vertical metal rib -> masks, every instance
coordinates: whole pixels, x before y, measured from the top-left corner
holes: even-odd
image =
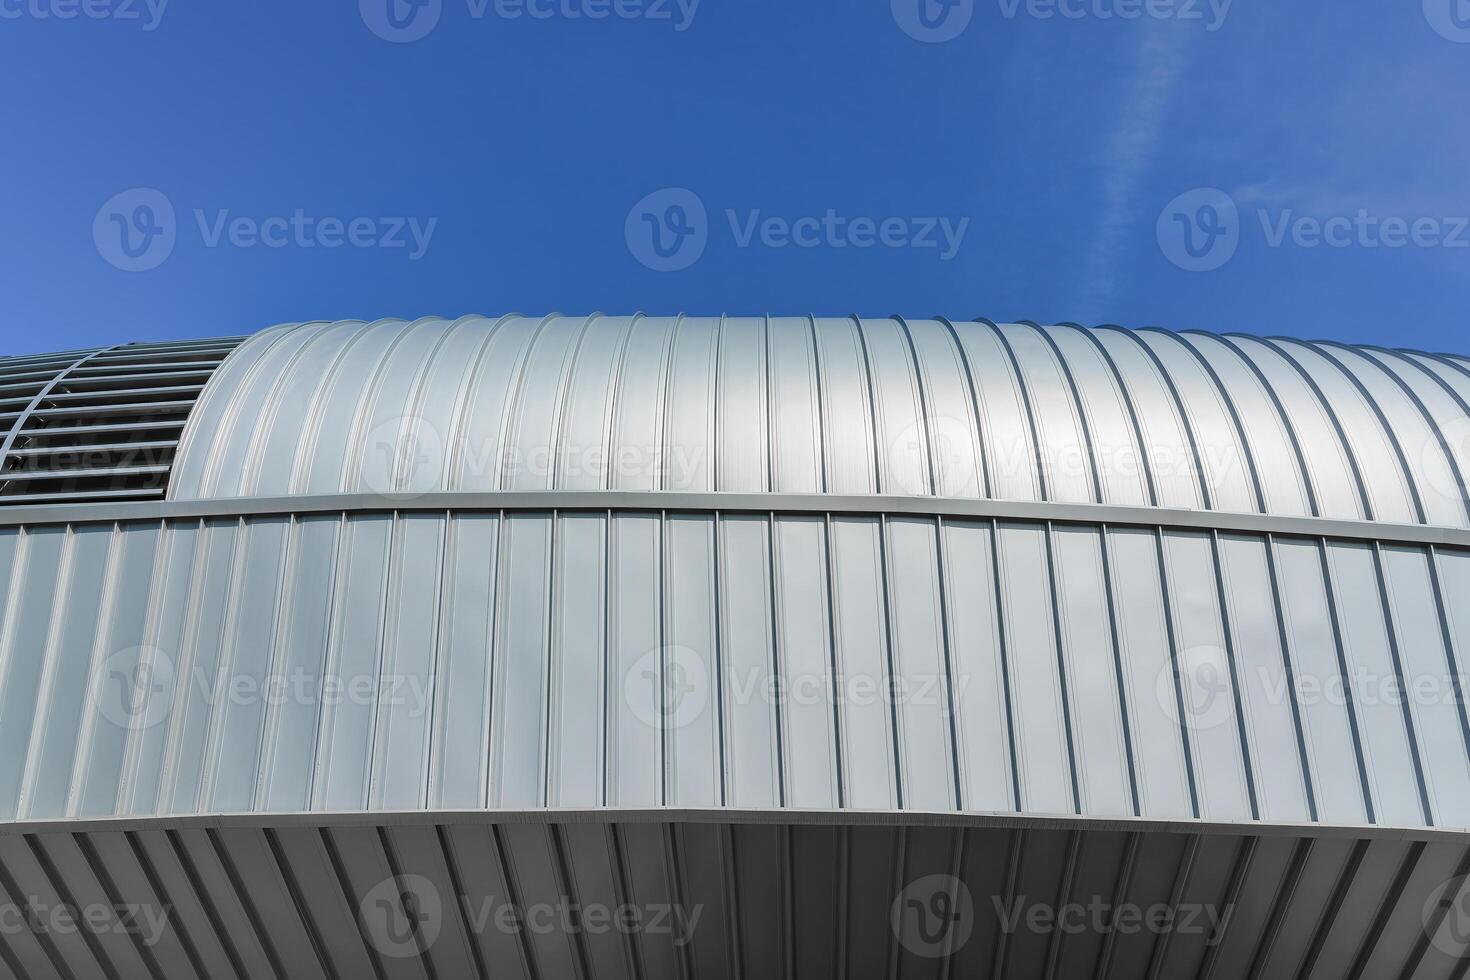
[[[1314,838],[1301,838],[1294,847],[1291,858],[1275,893],[1272,904],[1264,921],[1264,932],[1259,940],[1245,980],[1259,980],[1270,963],[1276,944],[1284,927],[1304,871],[1315,845]],[[1202,973],[1200,980],[1209,980]]]
[[[1074,329],[1091,344],[1110,371],[1115,386],[1124,405],[1134,438],[1146,484],[1149,506],[1159,506],[1159,501],[1156,478],[1153,471],[1153,464],[1143,432],[1141,422],[1129,386],[1111,353],[1097,338],[1095,332],[1074,323],[1063,323],[1059,325]]]
[[[1316,352],[1340,371],[1360,394],[1375,416],[1399,466],[1419,523],[1424,524],[1428,521],[1419,486],[1397,433],[1376,399],[1358,376],[1346,367],[1338,357],[1319,344],[1291,341],[1285,338],[1276,338],[1277,343],[1297,343]]]
[[[1211,980],[1219,961],[1220,952],[1229,934],[1230,927],[1236,920],[1235,912],[1246,881],[1250,875],[1260,839],[1255,837],[1246,837],[1239,842],[1229,878],[1223,896],[1223,909],[1217,929],[1207,937],[1206,944],[1207,951],[1197,974],[1197,980]]]
[[[1315,542],[1319,557],[1320,568],[1332,631],[1346,711],[1348,718],[1367,820],[1371,824],[1376,823],[1376,806],[1367,772],[1362,737],[1350,680],[1351,675],[1346,660],[1346,650],[1342,632],[1341,617],[1338,610],[1337,591],[1327,554],[1327,544],[1323,539]]]
[[[1306,460],[1305,453],[1295,426],[1280,396],[1258,364],[1229,336],[1208,334],[1198,331],[1186,331],[1185,333],[1200,336],[1210,336],[1231,351],[1254,376],[1267,396],[1289,440],[1307,498],[1310,514],[1314,516],[1321,516],[1315,482]]]
[[[1076,886],[1081,852],[1083,848],[1083,832],[1075,830],[1069,833],[1062,877],[1058,887],[1057,901],[1054,907],[1059,910],[1071,908],[1073,901],[1073,896]],[[1054,929],[1049,946],[1043,975],[1049,980],[1056,980],[1067,929],[1061,927]]]
[[[1183,901],[1183,897],[1189,887],[1202,843],[1202,838],[1198,835],[1191,835],[1187,840],[1179,862],[1168,902],[1168,907],[1176,913]],[[1166,929],[1156,935],[1147,975],[1150,980],[1159,980],[1166,962],[1172,933]]]
[[[1163,531],[1159,530],[1151,533],[1156,546],[1157,568],[1162,596],[1163,618],[1165,624],[1176,704],[1177,716],[1180,720],[1179,728],[1182,741],[1191,803],[1192,815],[1197,819],[1201,817],[1201,813],[1192,741],[1189,736],[1189,727],[1185,720],[1190,717],[1186,710],[1182,684],[1182,673],[1180,665],[1180,649],[1175,622],[1176,613],[1172,602],[1169,573],[1164,550]]]
[[[1044,530],[1045,552],[1047,568],[1054,647],[1057,660],[1059,687],[1067,749],[1074,812],[1082,814],[1082,807],[1076,743],[1065,653],[1063,648],[1061,615],[1055,556],[1054,527],[1049,521]]]
[[[936,448],[931,427],[931,417],[929,405],[930,396],[927,391],[927,379],[918,355],[912,332],[906,320],[900,316],[893,316],[902,330],[911,364],[914,387],[918,394],[920,414],[920,426],[923,433],[925,462],[927,470],[927,478],[931,495],[938,496],[942,494],[934,459]]]
[[[1117,689],[1125,751],[1128,767],[1130,796],[1133,816],[1142,816],[1136,753],[1123,658],[1124,654],[1120,634],[1109,538],[1112,529],[1105,525],[1098,529],[1101,560],[1101,567],[1107,613],[1115,682]]]
[[[1211,559],[1226,655],[1230,674],[1237,732],[1249,798],[1252,820],[1261,820],[1259,795],[1255,777],[1255,762],[1247,730],[1247,719],[1245,715],[1241,681],[1228,594],[1225,583],[1218,531],[1212,531],[1210,535]]]
[[[314,954],[325,976],[332,980],[340,980],[340,976],[327,951],[327,946],[320,927],[312,915],[310,903],[306,901],[299,884],[282,849],[277,831],[267,828],[262,831],[267,852],[271,858],[277,876],[284,886],[293,908],[306,933]]]
[[[1347,975],[1347,980],[1358,980],[1362,977],[1373,954],[1376,950],[1391,917],[1398,908],[1405,889],[1427,846],[1424,841],[1412,843],[1407,853],[1388,889],[1369,928],[1364,935],[1358,954],[1350,971]]]
[[[1456,908],[1459,897],[1466,885],[1466,879],[1470,874],[1470,847],[1468,847],[1446,884],[1453,886],[1458,882],[1458,888],[1452,892],[1448,890],[1442,893],[1437,904],[1431,913],[1426,907],[1428,914],[1419,937],[1399,974],[1400,980],[1412,980],[1432,942],[1439,932],[1452,908]],[[1462,953],[1462,958],[1470,963],[1470,957]]]
[[[1374,542],[1371,547],[1375,580],[1393,667],[1400,692],[1413,690],[1407,681],[1384,567],[1380,542]],[[1421,743],[1408,695],[1400,698],[1401,714],[1410,751],[1423,818],[1428,826],[1435,826],[1435,816],[1430,802],[1422,756]]]
[[[974,372],[968,354],[955,326],[949,319],[939,316],[938,321],[945,326],[964,375],[965,386],[975,421],[976,443],[975,449],[985,498],[995,497],[994,479],[991,473],[989,455],[986,449],[987,441],[988,421],[981,410]]]
[[[1204,508],[1209,511],[1215,509],[1213,497],[1193,421],[1187,411],[1175,380],[1155,351],[1133,332],[1116,325],[1102,325],[1097,329],[1113,331],[1127,337],[1144,353],[1154,366],[1170,395],[1183,430],[1189,444]]]
[[[1022,320],[1020,324],[1029,327],[1039,335],[1051,352],[1066,382],[1069,399],[1073,406],[1083,434],[1094,500],[1098,504],[1106,503],[1100,471],[1101,462],[1096,446],[1088,413],[1070,364],[1049,331],[1032,321]]]
[[[1164,330],[1157,327],[1146,327],[1145,331],[1158,333],[1171,338],[1194,357],[1209,378],[1227,410],[1246,462],[1259,513],[1267,513],[1267,506],[1257,461],[1241,417],[1234,401],[1214,366],[1184,334]]]
[[[1319,917],[1311,942],[1299,965],[1296,977],[1301,980],[1312,976],[1319,958],[1350,890],[1353,886],[1366,855],[1373,842],[1365,840],[1355,842],[1347,860],[1340,871],[1329,898]]]
[[[1275,342],[1265,338],[1247,338],[1252,341],[1275,352],[1301,377],[1314,396],[1337,437],[1340,449],[1349,466],[1361,502],[1363,517],[1367,520],[1375,520],[1375,511],[1361,465],[1353,448],[1340,418],[1314,376],[1296,358]]]
[[[1044,454],[1038,424],[1029,388],[1017,357],[1011,344],[997,324],[990,320],[981,318],[974,321],[987,327],[992,333],[1006,354],[1009,367],[1021,397],[1036,465],[1040,494],[1043,501],[1051,501],[1048,478],[1049,466]]]
[[[1310,819],[1315,823],[1319,818],[1315,785],[1306,739],[1301,707],[1294,692],[1298,690],[1295,667],[1288,632],[1277,561],[1275,536],[1267,535],[1264,544],[1272,602],[1276,619],[1278,640],[1282,653],[1286,690],[1292,693],[1286,698],[1291,711],[1300,767]]]
[[[1399,371],[1391,369],[1379,354],[1383,353],[1409,364],[1434,382],[1470,417],[1470,405],[1442,378],[1417,361],[1380,348],[1364,347],[1353,351],[1375,365],[1392,380],[1416,408],[1434,437],[1456,482],[1461,503],[1470,521],[1470,487],[1456,457],[1444,435],[1443,429],[1417,391],[1405,381]],[[1344,350],[1354,350],[1345,345],[1329,341],[1320,341],[1315,346],[1329,346]]]

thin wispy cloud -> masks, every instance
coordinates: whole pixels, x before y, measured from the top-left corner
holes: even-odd
[[[1135,69],[1121,104],[1122,114],[1104,153],[1103,202],[1085,259],[1075,316],[1088,323],[1102,319],[1114,298],[1125,249],[1143,229],[1152,230],[1154,220],[1146,214],[1148,206],[1139,193],[1141,182],[1157,155],[1173,95],[1190,59],[1193,31],[1158,22],[1142,25]]]

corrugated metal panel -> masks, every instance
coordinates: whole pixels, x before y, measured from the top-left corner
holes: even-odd
[[[0,896],[13,923],[0,939],[0,976],[23,978],[334,978],[605,977],[629,980],[744,976],[945,977],[1358,977],[1448,978],[1463,973],[1466,944],[1462,911],[1470,851],[1463,842],[1245,835],[1034,825],[913,827],[660,820],[497,822],[445,816],[365,826],[334,821],[25,831],[0,835]]]
[[[0,758],[0,813],[19,819],[213,812],[666,806],[1045,813],[1470,828],[1470,727],[1458,694],[1470,604],[1470,551],[1204,532],[902,516],[586,511],[368,513],[23,528],[0,532],[7,591],[0,634],[0,736],[17,749]]]
[[[553,316],[324,324],[274,328],[250,339],[208,388],[185,438],[173,499],[301,494],[569,489],[867,493],[1172,507],[1470,527],[1463,429],[1470,428],[1470,372],[1456,359],[1257,338],[892,318],[622,318]]]

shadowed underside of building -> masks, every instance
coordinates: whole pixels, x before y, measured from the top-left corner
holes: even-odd
[[[1470,365],[1463,357],[1293,340],[943,319],[510,317],[283,325],[249,337],[0,360],[0,977],[461,977],[951,976],[1462,977],[1470,963],[1470,728],[1460,682],[1470,643]]]

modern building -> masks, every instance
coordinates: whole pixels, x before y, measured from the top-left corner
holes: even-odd
[[[1460,684],[1470,644],[1470,358],[1320,342],[937,319],[508,316],[289,325],[241,338],[0,359],[0,978],[252,978],[1179,977],[1463,977],[1470,966],[1470,726]]]

